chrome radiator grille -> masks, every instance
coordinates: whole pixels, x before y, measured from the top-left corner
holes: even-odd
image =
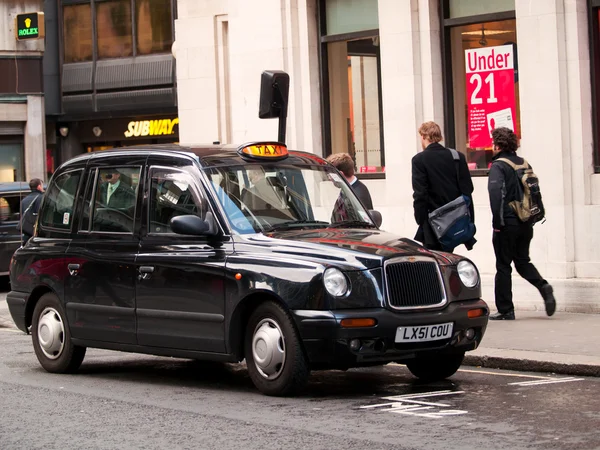
[[[427,258],[411,258],[413,262],[406,258],[389,261],[385,266],[388,304],[393,308],[400,309],[416,309],[443,305],[446,301],[446,297],[437,263]]]

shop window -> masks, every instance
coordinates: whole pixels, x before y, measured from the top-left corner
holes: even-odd
[[[136,0],[136,40],[137,52],[142,55],[154,53],[162,53],[170,51],[173,40],[171,13],[171,0]]]
[[[496,0],[492,1],[470,0],[450,0],[448,5],[449,13],[449,18],[455,18],[480,15],[507,11],[511,11],[515,9],[515,0]]]
[[[592,75],[593,107],[594,153],[594,164],[596,173],[600,173],[600,0],[591,0],[589,4],[589,13],[590,11],[589,23],[591,27],[591,34],[592,38],[591,45],[591,69]]]
[[[91,4],[80,4],[78,5],[72,5],[64,6],[63,11],[63,29],[64,51],[64,62],[67,63],[91,61],[93,56],[92,33],[92,25]]]
[[[4,143],[0,142],[0,182],[24,181],[23,158],[23,145],[20,143]]]
[[[98,53],[98,59],[133,56],[132,31],[131,6],[130,0],[113,0],[96,4],[97,39]]]
[[[477,174],[485,175],[490,167],[493,155],[492,150],[491,132],[494,128],[505,126],[513,129],[520,139],[521,135],[519,100],[518,45],[514,11],[505,11],[498,13],[498,8],[514,8],[514,1],[505,1],[492,5],[488,3],[463,0],[451,0],[445,2],[445,14],[466,15],[467,18],[448,18],[444,20],[445,74],[445,85],[448,92],[446,96],[446,145],[452,146],[466,155],[469,168]],[[485,13],[486,21],[478,21],[477,13]]]
[[[376,0],[360,1],[323,0],[320,5],[323,79],[327,87],[324,91],[324,145],[326,154],[345,152],[353,156],[358,174],[373,173],[383,173],[385,169],[382,116],[379,39]]]

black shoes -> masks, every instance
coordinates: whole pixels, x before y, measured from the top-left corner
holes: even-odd
[[[506,313],[502,313],[498,312],[489,316],[489,320],[515,320],[515,316],[514,311],[511,311]]]
[[[552,316],[555,312],[556,308],[556,302],[553,293],[553,289],[550,284],[546,284],[539,290],[544,300],[546,312],[548,316]]]

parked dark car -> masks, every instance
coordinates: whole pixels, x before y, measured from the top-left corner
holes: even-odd
[[[220,145],[200,147],[158,146],[122,149],[82,155],[60,166],[43,198],[36,235],[15,253],[11,268],[11,291],[7,297],[10,312],[18,328],[32,334],[33,347],[41,365],[50,372],[72,372],[82,363],[87,347],[231,362],[246,361],[251,379],[262,393],[285,395],[304,385],[311,370],[379,365],[394,361],[406,364],[413,374],[425,380],[438,380],[454,375],[467,351],[477,348],[485,332],[489,310],[481,295],[478,270],[468,259],[458,255],[429,251],[415,242],[380,230],[380,214],[366,210],[338,171],[315,154],[288,151],[283,144],[259,143],[239,147]]]
[[[0,184],[0,276],[8,275],[10,260],[14,252],[21,244],[21,233],[16,229],[20,219],[20,202],[24,198],[31,192],[27,182],[4,182]]]

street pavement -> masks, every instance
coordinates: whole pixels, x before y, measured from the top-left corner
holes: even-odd
[[[81,367],[75,374],[50,374],[41,368],[33,351],[30,338],[13,329],[0,328],[0,449],[5,450],[40,449],[45,448],[66,450],[93,449],[187,450],[204,449],[232,450],[275,449],[463,450],[547,450],[600,449],[599,410],[600,378],[557,375],[462,367],[451,379],[425,384],[412,376],[406,367],[398,364],[344,371],[313,371],[305,390],[293,397],[269,397],[261,394],[253,385],[244,364],[213,363],[89,349]]]
[[[551,317],[547,317],[544,311],[523,311],[516,309],[516,321],[490,321],[487,330],[480,347],[474,351],[467,353],[464,364],[471,366],[501,369],[543,372],[570,375],[600,377],[600,339],[600,314],[567,313],[558,311]],[[6,303],[6,288],[0,294],[0,328],[15,328]],[[489,305],[494,310],[493,304]]]

